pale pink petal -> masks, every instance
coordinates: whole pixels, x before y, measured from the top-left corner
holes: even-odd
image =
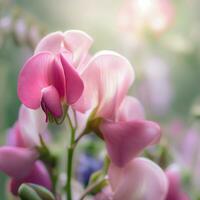
[[[37,161],[34,165],[33,168],[29,174],[25,177],[21,179],[12,179],[10,183],[10,188],[11,192],[15,195],[17,195],[18,188],[19,188],[22,183],[31,183],[35,184],[40,185],[50,190],[52,189],[52,185],[50,177],[48,172],[46,168],[42,162],[41,161]]]
[[[84,32],[76,30],[69,30],[71,31],[66,31],[64,34],[64,44],[65,48],[69,50],[73,55],[73,62],[74,66],[78,67],[79,66],[83,63],[87,56],[89,50],[93,42],[93,40],[89,35]]]
[[[61,52],[61,56],[60,56],[64,71],[66,82],[66,94],[67,102],[68,104],[72,104],[76,102],[80,97],[83,91],[84,87],[84,86],[83,82],[75,68],[71,65],[66,56],[66,54],[62,53]]]
[[[113,164],[110,165],[109,172],[109,176],[111,185],[114,193],[113,200],[123,200],[121,199],[128,200],[165,200],[168,188],[168,182],[166,177],[164,173],[160,167],[151,161],[147,159],[143,158],[135,158],[123,168],[119,168]]]
[[[33,167],[34,163],[38,157],[38,155],[36,151],[27,149],[25,148],[16,147],[6,146],[2,146],[4,147],[0,147],[0,170],[7,174],[9,176],[16,178],[21,178],[27,175]]]
[[[105,121],[100,125],[100,129],[103,135],[109,155],[113,163],[115,163],[117,166],[122,167],[134,157],[136,156],[148,146],[154,144],[158,142],[161,134],[159,125],[156,123],[150,121],[140,120],[131,120],[133,121],[123,122],[117,122]]]
[[[10,129],[9,130],[7,136],[7,145],[11,146],[22,147],[26,147],[26,145],[21,133],[19,127],[19,122],[16,122],[12,128]]]
[[[45,114],[41,108],[34,110],[28,108],[23,105],[21,105],[19,113],[18,122],[21,135],[27,147],[33,147],[40,144],[39,134],[44,135],[47,127],[46,118]]]
[[[117,113],[117,120],[120,121],[128,121],[138,119],[144,119],[145,117],[143,106],[141,104],[136,98],[130,96],[126,96],[122,102]]]
[[[49,34],[42,39],[38,44],[35,50],[35,54],[36,54],[43,51],[47,51],[57,54],[55,53],[59,53],[60,50],[63,42],[64,36],[65,35],[61,32],[55,32],[50,34]]]
[[[174,164],[167,168],[167,170],[165,172],[169,182],[169,188],[168,193],[166,199],[167,200],[189,200],[189,197],[183,192],[181,182],[180,168],[176,165]]]
[[[42,90],[42,99],[41,103],[42,107],[46,114],[48,113],[46,112],[50,112],[53,116],[57,117],[61,117],[63,113],[62,108],[61,101],[58,92],[54,86],[50,86],[43,89]]]
[[[96,117],[110,118],[114,118],[116,110],[118,109],[121,102],[125,96],[128,90],[134,79],[134,72],[132,67],[128,60],[122,56],[114,52],[110,51],[102,51],[97,54],[91,59],[86,68],[81,76],[84,82],[84,89],[83,94],[75,106],[79,111],[84,112],[92,108],[96,108]]]
[[[48,69],[52,64],[54,57],[53,55],[47,52],[42,52],[30,58],[25,64],[20,72],[19,76],[18,85],[18,95],[23,104],[30,108],[34,109],[39,108],[41,101],[41,90],[48,85],[48,72],[47,74]]]

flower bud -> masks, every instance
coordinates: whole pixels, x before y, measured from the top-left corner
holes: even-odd
[[[34,184],[22,184],[19,189],[18,192],[19,195],[22,200],[55,200],[55,198],[51,192],[45,188],[41,186]]]

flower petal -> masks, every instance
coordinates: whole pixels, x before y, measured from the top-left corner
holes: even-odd
[[[58,92],[54,86],[51,86],[47,87],[43,89],[42,90],[42,101],[41,103],[42,107],[46,114],[48,110],[53,116],[57,117],[61,117],[63,113],[62,109],[61,100],[59,96]]]
[[[126,96],[122,102],[120,106],[117,115],[118,113],[117,120],[120,121],[128,121],[138,119],[144,119],[145,117],[143,106],[141,104],[136,98],[130,96]]]
[[[35,109],[39,108],[41,100],[41,90],[48,85],[48,74],[47,72],[53,61],[54,57],[53,55],[47,52],[42,52],[30,58],[25,64],[21,70],[19,75],[18,86],[18,95],[23,104],[30,108]]]
[[[88,54],[89,49],[91,46],[93,42],[93,40],[89,35],[84,32],[77,30],[69,30],[71,31],[66,31],[64,34],[64,44],[65,48],[69,50],[73,55],[73,62],[74,66],[78,67],[83,63],[86,58]]]
[[[9,129],[7,136],[7,145],[11,146],[20,147],[26,147],[25,141],[24,140],[20,131],[19,125],[19,121],[18,123],[17,121],[11,129]]]
[[[44,134],[47,127],[46,118],[45,114],[42,110],[41,108],[34,110],[28,108],[23,105],[21,105],[19,113],[19,117],[18,119],[20,132],[25,144],[26,144],[26,147],[33,147],[40,144],[39,134],[43,135]]]
[[[60,51],[64,37],[64,34],[61,32],[55,32],[50,34],[49,34],[42,39],[38,44],[35,50],[35,54],[36,54],[43,51],[48,51],[56,54],[57,53]]]
[[[166,199],[167,200],[189,200],[189,197],[182,191],[181,178],[180,174],[180,170],[178,166],[174,164],[174,165],[169,166],[165,172],[169,182],[169,188],[168,193]]]
[[[32,168],[34,163],[38,156],[38,155],[35,150],[30,150],[25,148],[6,146],[2,146],[4,147],[0,147],[0,170],[7,174],[9,176],[16,178],[21,178],[25,176],[29,173]]]
[[[60,98],[63,98],[65,95],[65,77],[64,70],[62,64],[58,55],[56,55],[54,60],[49,70],[49,74],[48,74],[49,76],[48,77],[49,83],[55,87],[59,94]]]
[[[160,167],[151,161],[147,159],[143,158],[135,158],[123,168],[119,168],[113,164],[110,165],[109,172],[109,176],[111,185],[114,193],[113,200],[123,200],[121,199],[130,200],[164,200],[166,196],[168,188],[168,182],[166,177],[164,173]]]
[[[83,91],[84,87],[84,86],[83,82],[76,70],[70,63],[67,59],[66,54],[62,53],[61,54],[60,56],[64,71],[66,82],[66,94],[67,102],[68,104],[72,104],[76,102],[80,97]]]
[[[102,51],[97,54],[91,59],[86,68],[81,76],[84,82],[84,89],[83,94],[75,106],[79,111],[84,112],[92,108],[97,108],[96,117],[113,118],[115,113],[128,90],[134,79],[134,72],[132,67],[128,60],[122,56],[114,52],[110,51]]]
[[[100,129],[102,133],[105,140],[108,153],[113,163],[115,163],[117,166],[122,167],[134,157],[140,153],[144,148],[155,143],[159,141],[160,137],[160,129],[159,125],[153,122],[144,120],[131,120],[133,121],[123,122],[116,122],[105,121],[100,125]]]
[[[51,180],[48,172],[46,168],[42,162],[41,161],[37,161],[34,166],[29,175],[24,178],[20,179],[12,179],[10,183],[10,188],[11,192],[15,195],[17,195],[18,188],[19,188],[22,183],[32,183],[40,185],[48,189],[49,190],[51,190],[52,186]]]

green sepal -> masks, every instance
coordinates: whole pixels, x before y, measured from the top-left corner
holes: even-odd
[[[19,187],[18,194],[21,200],[42,200],[35,190],[27,184],[23,184]]]
[[[33,184],[29,183],[31,184],[27,184],[32,187],[42,199],[43,200],[55,200],[55,198],[53,194],[47,189],[46,188],[39,185]]]
[[[44,187],[34,184],[29,183],[27,184],[22,184],[19,189],[18,192],[18,194],[21,199],[22,200],[55,200],[55,198],[51,192]]]

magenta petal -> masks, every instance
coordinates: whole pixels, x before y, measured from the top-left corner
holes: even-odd
[[[59,58],[59,56],[56,56],[53,63],[52,64],[49,70],[49,80],[50,84],[52,84],[57,90],[59,94],[59,95],[61,98],[65,96],[65,77],[63,68],[61,62]]]
[[[76,70],[68,61],[65,54],[63,53],[60,55],[61,59],[61,60],[64,70],[66,82],[66,94],[67,102],[68,104],[72,104],[76,102],[80,97],[83,91],[84,87],[83,82]]]
[[[161,168],[150,160],[143,158],[135,158],[127,164],[124,168],[120,168],[111,163],[109,170],[109,178],[113,191],[114,195],[113,196],[113,200],[165,200],[168,188],[168,182],[167,178]]]
[[[35,150],[31,150],[24,148],[17,147],[13,147],[3,146],[5,147],[0,147],[0,170],[7,174],[9,176],[16,178],[21,178],[25,176],[29,173],[32,168],[34,163],[38,156],[38,155]]]
[[[62,114],[63,113],[62,110],[61,102],[58,92],[55,87],[51,86],[47,87],[42,90],[42,101],[41,103],[42,107],[46,113],[47,115],[47,111],[48,111],[56,117],[60,117]]]
[[[37,161],[34,166],[29,175],[24,178],[20,179],[12,179],[10,183],[10,188],[11,192],[15,195],[17,195],[18,188],[19,188],[22,183],[32,183],[40,185],[50,190],[52,189],[52,185],[50,177],[48,172],[46,168],[42,162],[41,161]]]
[[[35,109],[39,107],[40,106],[41,98],[41,90],[48,85],[48,72],[47,74],[48,69],[51,65],[54,59],[52,54],[45,52],[36,55],[32,57],[26,62],[21,71],[19,75],[18,86],[18,95],[23,104],[30,108]]]
[[[105,121],[100,125],[100,129],[102,133],[105,140],[108,153],[113,163],[115,163],[117,166],[122,167],[134,157],[138,155],[144,148],[159,141],[160,137],[160,129],[159,125],[155,123],[150,121],[140,120],[131,120],[133,121],[123,122],[113,122]]]

